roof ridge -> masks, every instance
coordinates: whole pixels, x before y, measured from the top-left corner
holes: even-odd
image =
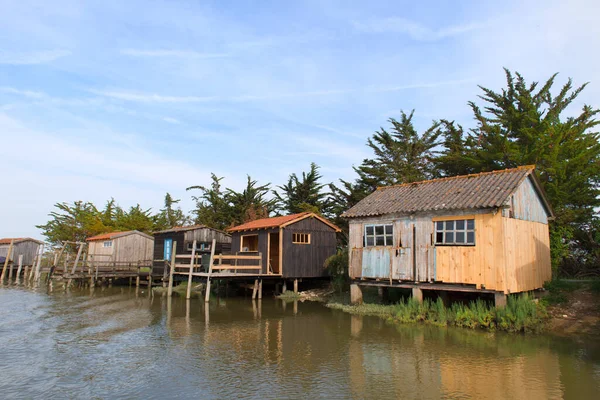
[[[478,173],[438,178],[407,183],[397,184],[386,186],[378,186],[376,190],[386,189],[391,188],[425,184],[430,183],[461,179],[497,174],[506,173],[512,172],[520,170],[535,170],[536,166],[532,164],[530,165],[526,165],[520,166],[513,168],[509,168],[500,170],[486,171]]]

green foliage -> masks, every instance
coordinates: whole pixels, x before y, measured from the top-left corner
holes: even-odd
[[[279,206],[285,213],[292,214],[308,211],[320,214],[326,214],[328,210],[328,205],[326,201],[327,193],[322,190],[326,185],[320,182],[322,177],[318,170],[320,169],[315,163],[311,163],[309,172],[302,172],[301,179],[293,172],[289,177],[288,182],[284,185],[277,187],[281,190],[272,192],[279,202]]]
[[[349,264],[348,249],[340,250],[334,255],[329,257],[325,262],[325,266],[332,280],[332,285],[335,291],[340,292],[344,291],[348,289],[349,282],[348,267]]]
[[[175,206],[180,202],[179,198],[178,200],[173,199],[169,193],[166,193],[164,203],[164,207],[155,217],[155,230],[161,230],[168,229],[179,226],[185,226],[189,221],[189,219],[178,206],[176,209]]]
[[[200,196],[191,196],[196,203],[196,207],[193,213],[195,216],[194,222],[197,224],[202,224],[217,229],[225,229],[231,225],[230,207],[225,197],[225,194],[221,187],[221,182],[224,178],[218,177],[213,173],[211,176],[211,183],[210,187],[200,186],[193,186],[186,188],[187,191],[194,190],[201,190]]]
[[[422,303],[410,298],[393,305],[370,304],[366,303],[361,305],[346,305],[338,303],[329,303],[328,307],[355,314],[379,316],[400,323],[423,323],[441,326],[454,326],[472,329],[496,330],[497,329],[510,332],[538,332],[544,329],[548,316],[544,305],[534,301],[526,295],[509,296],[506,308],[498,309],[481,300],[474,301],[467,304],[455,303],[449,308],[444,306],[443,302],[440,297],[434,302],[426,298]]]

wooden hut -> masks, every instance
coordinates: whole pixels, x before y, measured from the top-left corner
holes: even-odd
[[[86,240],[89,246],[88,253],[92,257],[94,264],[101,264],[108,263],[124,265],[141,263],[148,264],[151,262],[153,253],[153,237],[147,234],[135,230],[131,231],[106,233],[87,238]]]
[[[32,266],[40,247],[44,242],[30,238],[4,238],[0,240],[0,258],[6,259],[9,249],[11,241],[13,242],[13,247],[10,255],[9,260],[16,264],[19,260],[19,256],[23,255],[22,264],[24,266]]]
[[[261,254],[262,258],[263,274],[270,274],[279,275],[285,278],[311,278],[328,276],[323,264],[327,258],[336,253],[336,233],[341,232],[339,228],[324,218],[314,213],[307,212],[296,214],[255,220],[229,229],[232,234],[232,254],[249,255]]]
[[[534,290],[542,287],[551,277],[548,221],[553,218],[553,212],[535,175],[535,166],[525,166],[517,168],[379,188],[342,215],[349,219],[350,276],[357,283],[351,287],[355,301],[361,300],[360,285],[412,287],[414,296],[422,296],[421,289],[475,291],[494,293],[500,305],[505,301],[504,294]]]
[[[177,227],[160,231],[154,232],[154,261],[158,262],[161,260],[167,261],[171,259],[173,242],[177,243],[176,255],[192,254],[194,240],[196,240],[196,254],[210,254],[212,240],[216,239],[215,254],[228,254],[231,249],[231,235],[225,232],[202,225],[195,225],[191,226]]]

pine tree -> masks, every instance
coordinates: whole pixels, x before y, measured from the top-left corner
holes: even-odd
[[[173,199],[170,193],[166,193],[164,202],[164,206],[155,217],[154,228],[156,230],[160,230],[172,228],[178,226],[182,226],[187,224],[189,219],[188,218],[179,207],[173,207],[181,201]]]
[[[230,224],[235,225],[262,218],[268,217],[276,208],[276,199],[267,199],[266,197],[270,191],[270,183],[258,186],[256,180],[252,180],[250,176],[247,176],[247,187],[241,192],[237,192],[231,189],[227,189],[225,196],[226,201],[230,207]]]
[[[309,172],[302,172],[301,180],[294,172],[289,177],[288,182],[284,185],[277,187],[281,190],[272,192],[280,203],[280,207],[285,213],[292,214],[308,211],[322,214],[326,214],[328,210],[327,197],[327,193],[323,191],[325,184],[319,183],[322,177],[318,170],[320,169],[315,163],[311,163]]]
[[[202,224],[217,229],[225,229],[231,226],[231,210],[226,198],[225,193],[221,188],[221,182],[224,178],[218,177],[212,172],[211,177],[212,182],[210,187],[198,186],[192,186],[185,189],[188,190],[199,190],[202,192],[200,196],[192,196],[196,204],[196,208],[193,212],[195,215],[195,224]]]

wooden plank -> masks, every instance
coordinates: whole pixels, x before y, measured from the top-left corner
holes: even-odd
[[[205,297],[205,303],[208,303],[210,298],[210,277],[212,273],[213,266],[214,260],[214,256],[216,244],[216,239],[212,239],[211,249],[211,253],[209,263],[209,269],[207,277]]]
[[[263,268],[260,266],[242,266],[222,265],[218,265],[211,268],[214,270],[260,270]]]
[[[171,258],[170,269],[168,285],[168,296],[170,297],[172,296],[173,288],[173,277],[175,269],[176,250],[176,246],[177,242],[175,240],[173,243],[173,248],[171,254]],[[136,283],[139,287],[139,277]]]
[[[40,244],[42,245],[38,248],[38,256],[36,265],[35,270],[34,280],[36,283],[39,282],[40,276],[41,261],[44,253],[44,244]]]
[[[237,255],[216,255],[215,258],[217,260],[261,260],[263,256],[259,255],[255,256]]]
[[[13,248],[14,244],[14,240],[12,239],[11,239],[4,264],[1,275],[0,276],[0,283],[4,282],[5,277],[6,275],[6,271],[10,258],[12,255]]]
[[[195,239],[193,242],[192,251],[189,267],[188,284],[186,294],[186,299],[190,299],[191,297],[191,290],[193,275],[194,263],[196,259],[195,255],[197,243]]]
[[[23,255],[19,255],[18,260],[18,267],[15,281],[18,283],[20,282],[20,275],[22,271],[23,263]],[[25,276],[24,278],[25,282],[27,280]]]

